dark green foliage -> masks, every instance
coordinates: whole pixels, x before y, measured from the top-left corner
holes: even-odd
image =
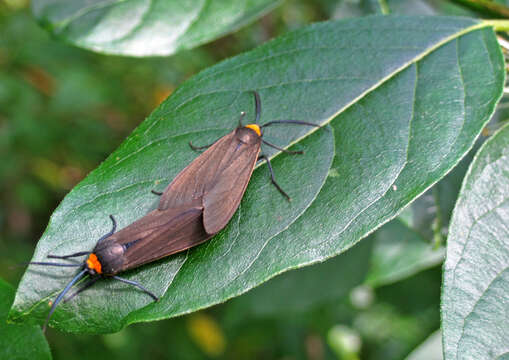
[[[289,118],[325,124],[330,122],[334,130],[316,131],[298,144],[308,152],[301,157],[281,156],[273,162],[283,188],[293,188],[291,205],[281,200],[274,188],[268,187],[266,169],[257,168],[237,214],[226,229],[206,244],[185,254],[135,270],[128,275],[164,297],[157,303],[151,303],[147,297],[107,281],[93,288],[73,303],[59,309],[53,320],[57,326],[63,318],[68,331],[95,332],[115,331],[129,323],[169,317],[194,311],[240,294],[283,271],[326,259],[347,249],[365,235],[393,217],[408,203],[449,171],[469,149],[492,113],[503,84],[503,63],[491,28],[482,28],[474,21],[458,18],[416,18],[378,17],[320,24],[289,34],[247,53],[218,64],[187,81],[166,101],[96,170],[87,177],[60,205],[38,246],[34,260],[42,261],[48,253],[64,254],[90,249],[109,226],[107,214],[115,214],[123,227],[146,213],[156,202],[149,191],[159,183],[167,184],[195,155],[187,146],[188,141],[208,143],[235,126],[237,114],[245,110],[253,119],[251,89],[259,90],[264,106],[262,121]],[[47,311],[46,303],[67,281],[59,268],[42,272],[35,269],[26,272],[10,317],[15,322],[26,316],[43,318]],[[300,127],[267,128],[267,136],[278,138],[280,146],[289,143],[316,130]],[[336,142],[336,157],[330,169],[333,134]],[[477,62],[492,62],[492,69],[479,70]],[[111,291],[126,294],[121,297],[109,297]],[[337,47],[336,43],[349,39],[345,46]],[[321,58],[319,67],[308,66]],[[424,32],[428,27],[444,30]],[[303,68],[298,74],[287,69]],[[327,181],[315,199],[328,173]]]
[[[14,289],[7,283],[0,278],[0,359],[9,359],[13,360],[32,359],[42,360],[47,359],[51,359],[51,354],[47,343],[41,330],[38,326],[30,325],[8,325],[6,322],[8,311],[14,298]]]

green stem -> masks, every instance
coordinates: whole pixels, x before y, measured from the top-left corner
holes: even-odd
[[[384,15],[388,15],[390,12],[390,10],[386,0],[378,0],[378,1],[380,8],[382,14]]]
[[[440,206],[439,193],[436,186],[432,188],[432,193],[434,201],[436,208],[436,215],[434,220],[432,224],[433,238],[433,247],[435,250],[443,246],[444,242],[442,233],[443,221],[442,210]]]
[[[479,11],[488,15],[498,17],[509,18],[509,8],[499,3],[493,1],[487,0],[452,0],[452,1],[474,10]]]
[[[509,31],[509,20],[484,20],[483,23],[494,28],[495,31]]]

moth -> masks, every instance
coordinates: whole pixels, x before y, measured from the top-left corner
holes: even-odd
[[[237,209],[245,191],[258,160],[263,160],[267,162],[272,182],[281,193],[290,201],[290,197],[277,183],[268,157],[260,153],[262,143],[284,152],[292,154],[299,154],[303,152],[286,150],[268,142],[263,139],[263,128],[276,124],[293,124],[320,127],[313,123],[294,120],[275,120],[262,125],[258,124],[261,114],[261,101],[258,93],[253,91],[255,106],[255,122],[246,126],[241,125],[245,112],[241,113],[238,127],[211,144],[201,147],[190,146],[196,150],[206,149],[174,178],[162,193],[153,192],[161,197],[157,208],[131,224],[117,232],[115,218],[110,216],[113,225],[111,231],[100,238],[92,251],[86,251],[62,256],[48,255],[48,258],[61,259],[65,260],[76,257],[87,256],[81,264],[42,262],[30,262],[34,265],[72,267],[79,267],[80,271],[67,285],[53,303],[43,327],[45,329],[51,316],[60,302],[76,282],[88,274],[89,280],[67,300],[89,287],[101,278],[108,277],[135,286],[157,301],[157,297],[138,282],[122,278],[118,274],[190,248],[200,244],[212,237],[225,227]]]

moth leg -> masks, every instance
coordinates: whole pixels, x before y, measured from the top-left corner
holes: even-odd
[[[190,146],[192,150],[197,151],[203,150],[208,148],[214,144],[215,142],[215,141],[212,143],[207,145],[201,146],[194,146],[190,140],[189,145]]]
[[[285,149],[273,144],[266,141],[262,139],[262,142],[267,145],[273,148],[286,153],[291,154],[302,154],[305,152],[301,151],[292,151]]]
[[[274,174],[269,158],[265,155],[260,155],[259,158],[265,160],[267,163],[271,178],[272,183],[273,183],[280,193],[287,198],[288,201],[291,201],[291,199],[289,195],[280,187],[275,178]]]
[[[137,287],[148,295],[152,297],[155,301],[158,301],[159,299],[158,297],[144,287],[139,283],[135,281],[130,280],[116,276],[111,276],[115,279],[122,282],[132,285]]]
[[[111,231],[104,235],[99,239],[97,243],[99,243],[102,241],[115,233],[117,225],[116,221],[113,216],[114,215],[109,215],[110,218],[112,222],[112,227]]]
[[[162,196],[163,194],[163,192],[159,192],[154,190],[151,190],[151,193],[158,196]]]
[[[64,303],[69,301],[80,293],[89,288],[101,277],[97,276],[88,280],[81,288],[76,291],[71,295],[64,300]]]
[[[261,126],[262,128],[270,126],[274,124],[290,124],[303,125],[315,127],[320,128],[322,127],[320,125],[309,122],[296,120],[275,120],[264,124]]]

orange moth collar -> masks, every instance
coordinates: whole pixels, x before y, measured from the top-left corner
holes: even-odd
[[[89,269],[95,270],[96,273],[101,274],[102,272],[102,267],[97,257],[94,253],[93,253],[89,255],[89,257],[86,262],[87,265]]]
[[[250,129],[254,131],[259,135],[257,136],[261,136],[261,130],[259,125],[255,124],[249,124],[245,126],[245,127]]]

